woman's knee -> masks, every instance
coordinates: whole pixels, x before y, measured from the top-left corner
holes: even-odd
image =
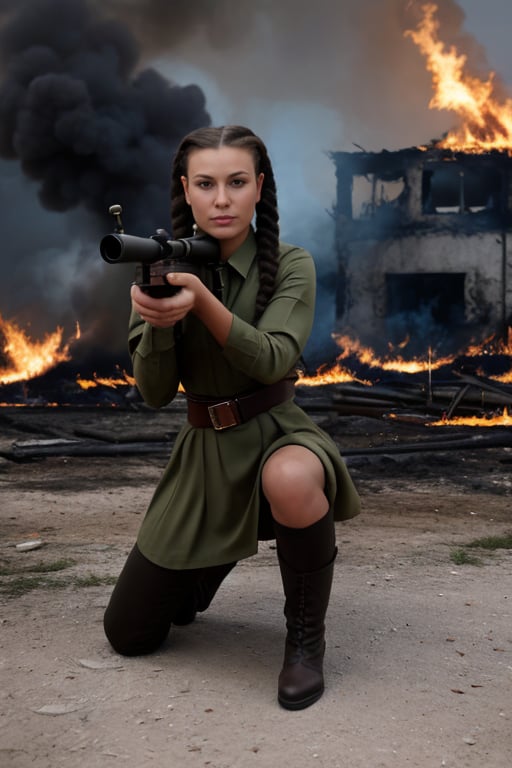
[[[104,615],[103,621],[104,631],[107,638],[113,649],[118,653],[125,656],[134,656],[150,654],[158,649],[166,639],[171,623],[169,619],[159,623],[148,621],[148,617],[137,614],[129,610],[128,606],[117,604],[114,593]]]
[[[120,654],[130,656],[150,653],[157,649],[165,639],[169,631],[171,622],[171,607],[166,599],[169,592],[166,576],[169,572],[155,565],[146,559],[135,546],[129,556],[114,588],[104,615],[104,631],[113,648]]]
[[[113,649],[118,653],[125,656],[134,656],[139,655],[136,645],[130,637],[130,634],[119,620],[119,617],[114,617],[108,607],[104,615],[103,624],[105,635]]]
[[[167,632],[165,636],[153,637],[135,637],[121,634],[117,627],[109,627],[105,624],[104,626],[107,639],[115,652],[122,656],[133,657],[147,655],[154,653],[159,649],[167,637]]]
[[[308,502],[324,492],[325,475],[323,466],[319,458],[310,450],[301,446],[286,446],[273,453],[264,465],[262,473],[262,488],[265,496],[271,504],[292,504]]]

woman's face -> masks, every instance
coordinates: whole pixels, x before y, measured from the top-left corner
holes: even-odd
[[[223,146],[215,149],[198,149],[191,152],[188,158],[187,176],[181,177],[187,201],[191,206],[195,222],[201,231],[220,240],[221,258],[225,260],[243,243],[247,236],[254,215],[256,203],[260,200],[263,174],[256,174],[252,152],[248,150],[234,147]]]

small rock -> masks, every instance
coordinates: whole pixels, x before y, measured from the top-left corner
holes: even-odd
[[[76,703],[70,703],[66,704],[51,704],[45,705],[40,708],[33,711],[39,714],[55,716],[62,715],[74,712],[80,709],[80,705]]]
[[[83,667],[94,670],[117,669],[123,669],[123,663],[113,660],[98,660],[100,661],[84,659],[79,659],[78,662]]]
[[[40,539],[32,539],[16,544],[16,549],[19,551],[27,551],[34,550],[39,548],[43,545],[43,541]]]

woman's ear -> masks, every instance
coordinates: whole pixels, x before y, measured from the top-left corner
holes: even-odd
[[[261,198],[261,192],[264,179],[264,173],[262,172],[258,175],[257,180],[257,202],[259,202]]]
[[[190,201],[188,191],[188,180],[186,176],[181,176],[181,182],[183,186],[186,201],[190,206]]]

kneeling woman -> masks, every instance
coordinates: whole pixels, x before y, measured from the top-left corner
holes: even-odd
[[[334,521],[351,518],[359,513],[359,498],[334,442],[294,403],[295,370],[313,325],[316,277],[312,256],[302,249],[279,241],[277,200],[273,170],[264,143],[246,127],[202,128],[185,137],[174,158],[171,187],[173,238],[192,236],[194,227],[219,241],[218,268],[201,267],[200,276],[181,272],[166,276],[169,283],[180,290],[170,297],[152,298],[135,285],[130,289],[133,308],[128,336],[137,386],[148,405],[160,408],[173,400],[181,383],[187,398],[189,419],[178,435],[168,465],[153,496],[134,547],[117,582],[105,615],[105,632],[115,650],[128,656],[152,652],[164,642],[172,624],[186,625],[207,608],[223,580],[240,559],[256,554],[259,540],[275,538],[285,598],[286,637],[283,666],[278,680],[278,700],[285,709],[302,709],[314,703],[323,694],[324,621],[329,602],[336,552]]]

